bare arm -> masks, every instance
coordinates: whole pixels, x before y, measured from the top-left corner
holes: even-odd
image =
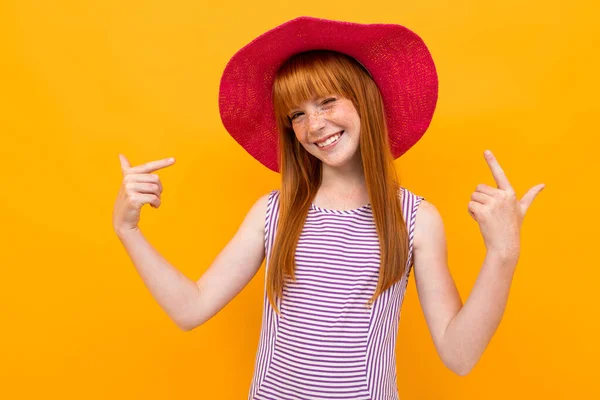
[[[480,273],[466,303],[463,305],[448,269],[446,240],[441,217],[434,206],[424,201],[420,205],[416,218],[414,255],[415,275],[420,301],[432,336],[439,354],[444,363],[457,374],[466,375],[480,359],[500,324],[507,302],[510,288],[520,253],[520,230],[525,214],[538,194],[544,189],[545,184],[539,184],[533,187],[519,200],[506,175],[491,151],[485,151],[484,156],[498,188],[482,184],[477,185],[468,205],[469,214],[478,224],[487,251]]]
[[[216,314],[238,294],[248,283],[256,273],[264,260],[265,239],[265,219],[267,208],[268,194],[260,198],[251,209],[235,235],[217,257],[209,268],[196,283],[199,293],[191,320],[191,328],[202,324]]]
[[[439,355],[446,366],[458,375],[466,375],[480,359],[501,321],[507,301],[509,290],[516,261],[494,257],[492,253],[488,253],[479,276],[464,307],[449,271],[447,260],[447,246],[442,220],[436,208],[426,201],[422,201],[417,212],[415,231],[414,261],[415,277],[419,298],[431,335]]]
[[[242,290],[257,272],[264,258],[264,220],[266,212],[268,195],[264,195],[253,205],[237,232],[198,281],[194,282],[185,276],[160,255],[146,239],[139,228],[116,232],[144,283],[161,307],[181,330],[190,330],[204,323],[218,312]]]

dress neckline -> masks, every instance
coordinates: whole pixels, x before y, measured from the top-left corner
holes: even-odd
[[[359,212],[363,210],[366,210],[371,208],[371,204],[369,203],[357,208],[345,210],[341,210],[325,208],[321,207],[318,206],[313,203],[311,203],[310,208],[311,209],[318,212],[336,214],[353,214]]]
[[[317,206],[313,203],[311,203],[309,208],[312,210],[323,213],[336,214],[353,214],[361,212],[364,210],[368,210],[372,209],[371,202],[357,208],[346,210],[342,210],[326,208]],[[404,197],[404,189],[402,186],[400,189],[401,193],[400,200],[402,201]]]

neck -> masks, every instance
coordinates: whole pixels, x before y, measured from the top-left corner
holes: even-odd
[[[348,196],[361,198],[367,196],[367,192],[363,166],[360,158],[357,162],[349,163],[341,167],[332,167],[322,163],[322,179],[320,191],[325,191],[329,193],[334,193],[344,197]]]

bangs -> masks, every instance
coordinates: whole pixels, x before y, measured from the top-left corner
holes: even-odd
[[[306,101],[329,95],[337,95],[348,98],[353,98],[348,81],[348,67],[343,65],[345,61],[332,51],[312,51],[305,53],[298,54],[286,62],[279,71],[273,85],[273,99],[277,116],[282,119],[288,120],[287,115],[291,109]]]

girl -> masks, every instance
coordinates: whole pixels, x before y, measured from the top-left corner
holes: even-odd
[[[162,185],[155,171],[173,164],[172,158],[133,167],[120,155],[124,180],[114,208],[113,226],[135,266],[156,300],[181,329],[190,330],[209,320],[248,284],[266,257],[265,297],[262,327],[249,399],[398,399],[395,350],[399,316],[410,271],[414,267],[419,299],[435,346],[443,363],[458,375],[466,375],[478,361],[501,320],[520,250],[520,229],[525,212],[544,185],[536,185],[519,201],[493,154],[484,153],[498,188],[478,184],[467,207],[471,216],[478,222],[487,251],[479,278],[464,306],[447,267],[446,241],[441,217],[434,206],[400,185],[392,162],[420,140],[431,120],[437,99],[437,77],[431,57],[421,38],[400,25],[366,25],[304,17],[287,22],[257,38],[233,56],[223,74],[220,91],[220,112],[226,130],[254,157],[269,168],[282,174],[281,188],[259,198],[231,240],[197,282],[190,281],[167,262],[144,238],[138,226],[141,205],[148,203],[158,209]]]

